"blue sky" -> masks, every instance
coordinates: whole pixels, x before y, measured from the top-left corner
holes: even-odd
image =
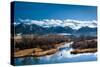
[[[31,19],[36,20],[51,19],[58,19],[63,20],[67,19],[82,20],[90,20],[88,21],[93,20],[97,20],[97,7],[95,6],[87,6],[73,5],[75,6],[71,5],[66,5],[68,4],[64,5],[60,5],[56,4],[57,5],[53,4],[44,4],[40,3],[26,2],[15,2],[14,9],[15,21],[17,21],[19,19]]]

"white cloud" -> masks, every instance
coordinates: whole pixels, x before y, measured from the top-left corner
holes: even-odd
[[[21,24],[18,22],[14,22],[14,26],[15,25]]]
[[[97,21],[94,20],[90,21],[82,21],[70,19],[63,20],[59,20],[55,19],[57,20],[53,19],[44,19],[40,21],[36,20],[27,19],[23,20],[24,19],[19,19],[19,21],[29,25],[34,24],[39,25],[45,27],[52,27],[59,26],[63,27],[67,26],[72,28],[73,29],[78,29],[82,27],[86,27],[87,26],[92,28],[97,27]]]

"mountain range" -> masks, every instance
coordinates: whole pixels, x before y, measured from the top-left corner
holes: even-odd
[[[21,20],[18,22],[14,22],[14,24],[13,24],[15,28],[15,34],[54,34],[63,33],[77,35],[96,35],[97,33],[97,22],[93,20],[94,21],[81,21],[66,19],[68,20],[52,20],[54,19],[48,20],[47,19],[45,20],[39,21],[35,20],[31,20],[27,19],[25,20]]]

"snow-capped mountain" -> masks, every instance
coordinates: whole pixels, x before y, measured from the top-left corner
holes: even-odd
[[[88,27],[93,28],[97,27],[97,21],[93,20],[94,21],[85,21],[73,20],[69,19],[65,20],[58,20],[50,19],[52,20],[45,19],[40,21],[34,20],[30,20],[28,19],[24,20],[20,19],[19,22],[19,23],[18,22],[13,24],[18,24],[22,23],[29,25],[34,24],[44,27],[54,27],[58,26],[65,27],[67,26],[73,29],[76,29],[77,30],[83,27]]]
[[[60,33],[64,33],[71,34],[80,35],[83,34],[81,35],[85,34],[88,35],[86,34],[92,35],[96,35],[97,31],[97,22],[95,21],[83,21],[71,20],[67,19],[69,20],[52,20],[54,19],[50,20],[41,20],[43,21],[31,20],[27,19],[25,20],[21,20],[18,22],[14,22],[15,29],[15,33],[18,34],[20,33],[25,34],[30,34],[28,33],[37,34],[46,34],[50,33],[48,34],[53,33],[53,34]]]

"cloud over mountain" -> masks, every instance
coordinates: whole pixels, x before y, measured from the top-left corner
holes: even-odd
[[[44,27],[57,27],[55,26],[66,27],[67,26],[73,29],[76,29],[77,30],[83,27],[88,27],[93,28],[97,27],[97,21],[94,20],[90,21],[82,21],[69,19],[63,20],[59,20],[55,19],[57,20],[53,19],[49,19],[51,20],[47,19],[39,20],[40,21],[36,20],[26,19],[25,20],[21,19],[19,19],[19,22],[13,24],[18,24],[23,23],[29,25],[34,24]]]
[[[78,34],[78,36],[83,35],[96,36],[97,34],[97,21],[93,20],[94,21],[85,21],[73,20],[69,19],[65,20],[56,20],[52,19],[50,20],[46,19],[42,20],[36,20],[24,19],[26,20],[19,19],[19,21],[15,22],[14,21],[15,30],[15,34],[20,34],[18,33],[25,34],[60,34],[64,33],[65,34],[69,34],[77,36]]]

